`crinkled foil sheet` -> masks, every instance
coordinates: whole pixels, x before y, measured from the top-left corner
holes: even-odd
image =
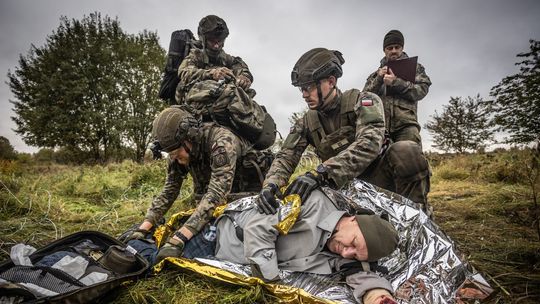
[[[456,250],[454,244],[445,233],[409,200],[395,194],[356,179],[347,187],[339,192],[361,207],[370,209],[379,214],[387,213],[391,222],[398,231],[400,236],[399,248],[392,255],[381,260],[380,264],[388,269],[388,274],[381,274],[391,282],[399,303],[455,303],[463,290],[473,291],[478,300],[486,297],[493,291],[484,278],[472,268]],[[338,275],[318,275],[286,271],[281,271],[279,284],[266,284],[256,278],[250,277],[250,267],[229,262],[210,259],[199,259],[195,261],[184,259],[165,259],[170,263],[226,282],[241,285],[261,284],[285,303],[357,303],[350,289]],[[251,206],[254,196],[235,201],[228,205],[227,209],[242,210]],[[337,194],[328,189],[322,189],[331,197]],[[163,262],[155,266],[156,271],[163,269]]]

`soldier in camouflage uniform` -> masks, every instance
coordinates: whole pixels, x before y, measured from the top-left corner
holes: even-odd
[[[396,142],[404,140],[410,140],[415,142],[421,146],[420,127],[417,120],[417,103],[427,95],[431,82],[425,71],[424,67],[418,63],[416,69],[415,83],[397,77],[387,66],[388,61],[398,60],[408,58],[407,54],[403,52],[404,38],[401,32],[397,30],[391,30],[385,36],[383,42],[383,49],[385,56],[380,62],[380,68],[369,76],[363,90],[378,94],[382,99],[384,107],[386,122],[386,127],[392,141]]]
[[[186,106],[173,106],[161,112],[153,122],[152,136],[157,140],[156,144],[160,150],[169,153],[167,176],[164,188],[159,196],[155,197],[148,211],[144,221],[139,228],[128,237],[126,241],[132,239],[141,239],[147,236],[151,228],[156,226],[170,208],[178,196],[183,182],[188,172],[193,177],[195,197],[201,197],[196,209],[184,224],[167,242],[160,250],[157,256],[158,260],[171,256],[177,257],[181,255],[185,243],[201,230],[209,221],[216,206],[225,204],[230,193],[243,193],[248,196],[261,190],[263,176],[272,159],[271,154],[267,152],[253,150],[246,140],[235,135],[228,129],[213,123],[200,123],[188,112]]]
[[[224,20],[212,14],[201,19],[198,29],[198,34],[200,41],[200,45],[196,44],[182,62],[178,70],[180,81],[177,87],[175,98],[178,104],[182,104],[186,94],[194,84],[200,81],[210,79],[217,80],[230,80],[234,79],[237,85],[247,91],[250,87],[253,81],[253,77],[248,68],[247,64],[239,57],[232,56],[224,52],[223,48],[225,40],[229,33],[228,28]]]
[[[336,86],[337,80],[342,74],[342,65],[344,60],[340,52],[317,48],[307,52],[298,60],[291,74],[292,84],[299,88],[309,108],[305,115],[296,121],[266,176],[262,190],[257,201],[260,213],[274,214],[277,206],[275,196],[280,194],[279,189],[287,184],[307,146],[312,145],[322,162],[314,172],[310,172],[295,179],[289,186],[285,194],[298,194],[304,202],[313,190],[324,184],[339,189],[356,177],[409,198],[426,211],[427,180],[429,172],[427,161],[423,156],[418,145],[411,141],[402,141],[389,145],[383,145],[385,137],[384,111],[381,99],[375,94],[354,89],[341,92]]]

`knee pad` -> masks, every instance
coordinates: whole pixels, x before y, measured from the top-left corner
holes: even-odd
[[[429,175],[429,166],[427,161],[422,152],[420,145],[412,141],[400,141],[390,145],[386,153],[386,157],[396,177],[400,179],[401,181],[410,182],[423,179]]]

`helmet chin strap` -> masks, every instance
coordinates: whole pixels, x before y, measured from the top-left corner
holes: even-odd
[[[336,88],[335,86],[333,87],[332,88],[327,95],[323,98],[322,94],[321,85],[321,81],[317,81],[317,91],[318,97],[319,103],[318,101],[317,109],[320,109],[323,105],[325,101],[329,98]]]
[[[320,109],[322,106],[324,102],[324,100],[322,96],[321,83],[321,81],[317,81],[317,88],[318,100],[319,100],[317,108]]]

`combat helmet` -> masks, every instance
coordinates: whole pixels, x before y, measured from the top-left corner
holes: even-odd
[[[329,50],[325,48],[314,48],[302,55],[295,65],[291,74],[292,86],[300,87],[312,83],[317,82],[322,79],[332,76],[339,78],[343,75],[342,65],[345,61],[340,51],[334,50]]]
[[[183,144],[184,140],[194,140],[199,132],[200,123],[188,110],[188,109],[182,106],[172,106],[165,109],[154,119],[152,127],[152,136],[155,140],[153,145],[155,145],[157,150],[165,152],[170,152],[178,148]]]
[[[198,33],[199,39],[203,40],[206,36],[210,34],[223,40],[229,35],[229,31],[226,22],[221,18],[215,15],[208,15],[200,20],[198,28]]]

